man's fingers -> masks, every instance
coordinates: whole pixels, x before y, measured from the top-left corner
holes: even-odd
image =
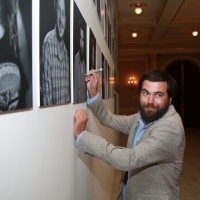
[[[74,136],[77,138],[85,129],[88,119],[88,117],[86,111],[82,109],[80,109],[76,111],[74,115]]]
[[[79,110],[78,114],[81,120],[85,120],[84,121],[88,119],[87,115],[85,111],[86,110],[81,110],[83,109]]]
[[[87,121],[88,119],[88,117],[86,111],[82,109],[80,109],[76,111],[74,117],[75,122],[78,121]]]
[[[99,78],[99,74],[94,71],[96,70],[91,70],[91,72],[95,80],[98,80]]]

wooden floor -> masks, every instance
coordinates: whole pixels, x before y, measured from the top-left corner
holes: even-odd
[[[182,171],[180,179],[180,189],[182,200],[200,200],[200,130],[190,129],[186,129],[186,146]]]
[[[181,199],[184,200],[200,200],[200,130],[196,129],[187,129],[186,127],[185,131],[186,135],[186,146],[182,171],[179,184],[180,186]],[[113,194],[111,198],[111,200],[116,200],[116,198],[119,188],[119,182],[121,175],[121,171],[117,170],[116,170],[115,174],[115,179],[113,185]]]

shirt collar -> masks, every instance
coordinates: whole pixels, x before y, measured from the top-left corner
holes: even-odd
[[[143,127],[145,129],[149,126],[157,122],[160,118],[146,125],[145,126],[144,122],[141,117],[139,113],[139,121],[137,122],[137,126],[140,126],[141,130]]]

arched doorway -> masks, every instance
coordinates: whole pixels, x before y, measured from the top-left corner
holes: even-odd
[[[178,60],[180,61],[175,61],[165,68],[165,72],[166,71],[174,77],[177,82],[178,86],[177,94],[174,98],[172,103],[173,103],[178,113],[179,113],[182,118],[184,125],[184,127],[191,128],[200,128],[200,69],[197,65],[190,61],[186,60]]]

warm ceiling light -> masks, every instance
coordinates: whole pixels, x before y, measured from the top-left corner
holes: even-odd
[[[132,37],[137,37],[137,33],[135,32],[133,32],[132,35]]]
[[[135,8],[135,13],[137,14],[141,14],[142,12],[142,8],[138,7],[139,8]]]
[[[131,7],[135,9],[135,13],[137,14],[141,14],[142,13],[142,9],[147,6],[146,5],[145,3],[134,3],[130,5],[132,6]]]
[[[137,37],[139,31],[140,33],[140,30],[139,30],[130,30],[128,31],[132,33],[132,37],[135,37],[133,38]]]
[[[197,31],[193,31],[192,34],[193,36],[197,36],[198,35],[198,31],[196,30]]]
[[[198,34],[198,29],[189,29],[189,31],[191,31],[193,36],[197,36]]]

